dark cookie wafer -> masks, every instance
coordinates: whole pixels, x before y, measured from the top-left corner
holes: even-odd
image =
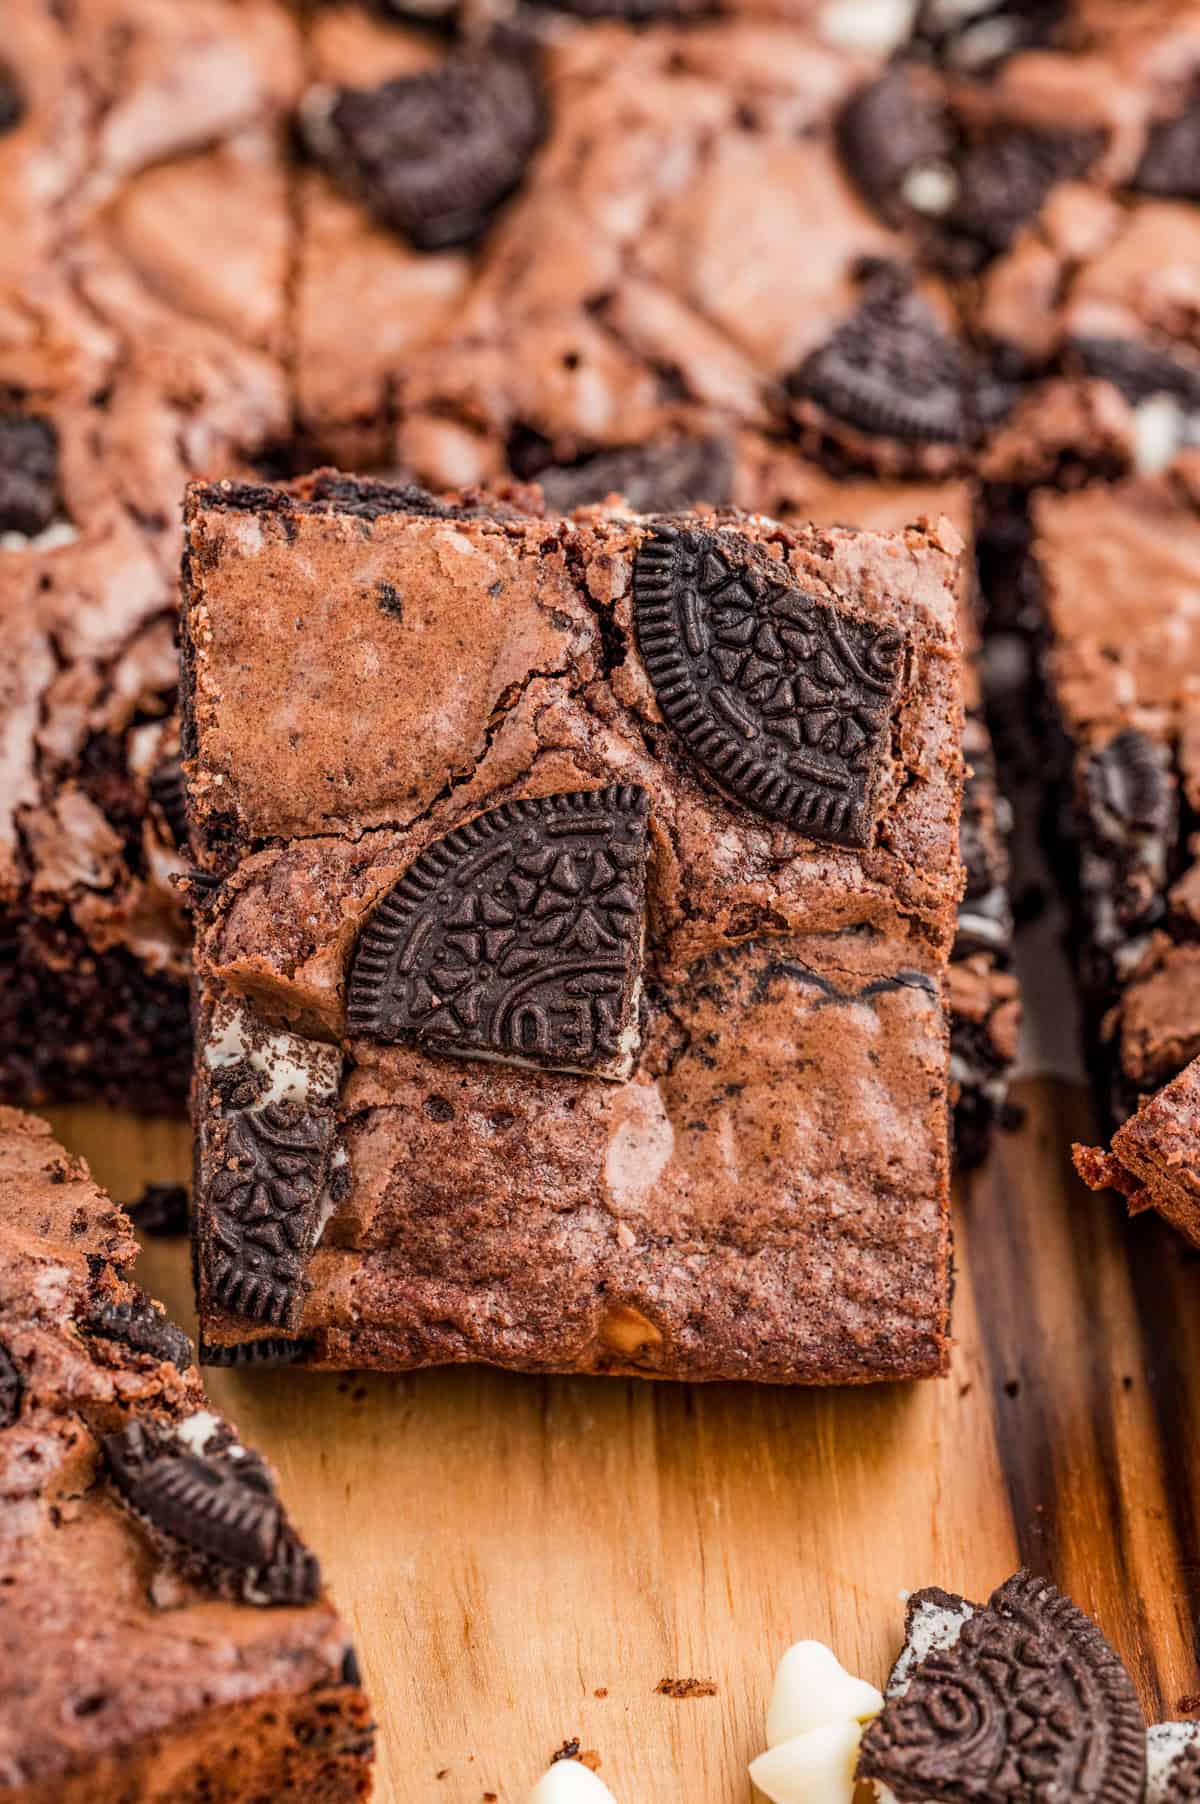
[[[595,455],[574,465],[552,465],[534,473],[549,508],[566,513],[585,505],[602,502],[611,494],[620,494],[633,511],[641,513],[668,513],[686,510],[701,503],[724,507],[733,499],[734,451],[727,438],[710,437],[669,443],[633,446]]]
[[[204,1366],[231,1367],[253,1366],[268,1367],[291,1364],[308,1358],[313,1350],[311,1341],[301,1338],[267,1336],[255,1340],[225,1344],[208,1342],[202,1339],[199,1348],[199,1363]]]
[[[540,84],[531,63],[518,55],[496,50],[455,56],[436,69],[389,81],[374,89],[339,89],[328,104],[309,110],[309,139],[317,155],[360,194],[372,213],[420,249],[433,250],[474,242],[487,227],[498,207],[518,185],[545,127]]]
[[[53,521],[58,508],[57,435],[49,421],[39,416],[20,413],[1,413],[0,418],[0,533],[13,532],[31,537],[43,532]]]
[[[245,1601],[270,1604],[303,1604],[319,1596],[320,1574],[316,1559],[304,1548],[283,1513],[264,1465],[232,1444],[219,1452],[192,1453],[171,1434],[137,1421],[119,1434],[107,1437],[103,1447],[116,1487],[133,1512],[178,1552],[190,1576],[206,1579],[222,1594],[239,1594]]]
[[[1140,192],[1158,197],[1191,200],[1200,199],[1200,97],[1196,97],[1181,113],[1172,118],[1158,122],[1151,130],[1145,152],[1133,179],[1132,186]]]
[[[4,65],[0,63],[0,137],[18,126],[25,115],[25,104],[23,94],[14,74]]]
[[[0,1342],[0,1430],[11,1427],[19,1416],[24,1386],[21,1375],[8,1349]]]
[[[923,72],[911,64],[897,61],[881,77],[856,91],[840,112],[835,130],[842,160],[859,190],[885,220],[898,225],[910,214],[903,193],[905,181],[919,168],[947,165],[954,149],[954,135],[943,112],[927,88]]]
[[[193,1363],[192,1347],[188,1336],[144,1296],[139,1294],[129,1301],[117,1304],[104,1302],[94,1306],[83,1324],[90,1334],[120,1343],[133,1351],[173,1365],[180,1371],[186,1371]]]
[[[1059,183],[1080,178],[1104,147],[1102,132],[1036,131],[1026,128],[1007,128],[967,147],[957,160],[957,197],[945,220],[949,227],[972,241],[984,257],[1006,250],[1021,227],[1036,216],[1052,189]]]
[[[847,616],[796,586],[774,580],[736,536],[662,526],[639,548],[634,570],[634,615],[640,649],[664,714],[711,777],[759,813],[784,821],[813,838],[851,846],[868,845],[874,826],[874,799],[902,674],[904,645],[900,634]]]
[[[1193,366],[1150,343],[1121,337],[1088,335],[1073,338],[1068,351],[1090,377],[1112,383],[1131,404],[1135,405],[1155,394],[1171,395],[1187,408],[1200,410],[1200,366]]]
[[[969,1612],[956,1599],[964,1620],[950,1644],[937,1645],[892,1687],[884,1710],[864,1734],[857,1776],[885,1785],[899,1801],[1013,1800],[1097,1800],[1101,1804],[1141,1804],[1146,1780],[1146,1727],[1136,1692],[1120,1660],[1094,1623],[1048,1583],[1022,1571],[999,1588],[984,1607]]]
[[[181,760],[175,753],[161,760],[152,772],[148,782],[151,798],[161,811],[177,850],[186,850],[188,843],[188,833]]]
[[[152,1238],[169,1238],[184,1236],[188,1230],[188,1194],[185,1186],[151,1184],[145,1188],[139,1200],[128,1207],[128,1212],[139,1233]]]

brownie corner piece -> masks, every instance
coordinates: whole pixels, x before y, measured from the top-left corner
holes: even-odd
[[[1150,1098],[1142,1098],[1136,1111],[1114,1133],[1109,1150],[1075,1145],[1072,1155],[1080,1177],[1093,1190],[1114,1189],[1124,1197],[1131,1215],[1152,1208],[1196,1246],[1200,1246],[1200,1060],[1194,1060]]]
[[[444,500],[325,478],[274,494],[192,501],[185,614],[192,667],[189,781],[199,848],[220,875],[197,952],[197,1231],[201,1332],[208,1359],[397,1368],[475,1360],[528,1369],[818,1383],[923,1376],[944,1369],[948,1343],[947,1029],[942,981],[956,922],[962,758],[953,528],[880,533],[796,526],[730,511],[651,517],[593,508],[556,519],[470,494]]]
[[[0,1236],[0,1586],[0,1769],[20,1796],[73,1804],[102,1804],[136,1795],[353,1804],[369,1795],[374,1733],[354,1651],[323,1585],[319,1564],[290,1522],[270,1467],[211,1406],[198,1378],[188,1337],[125,1274],[138,1253],[129,1221],[35,1117],[0,1108],[0,1178],[6,1201]]]

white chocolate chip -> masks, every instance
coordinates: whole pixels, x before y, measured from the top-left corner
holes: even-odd
[[[958,176],[949,165],[941,162],[915,164],[906,174],[901,185],[901,194],[906,204],[915,211],[934,217],[946,214],[954,204],[959,190]]]
[[[616,1800],[609,1789],[590,1768],[575,1760],[562,1760],[554,1763],[534,1787],[528,1804],[616,1804]]]
[[[918,0],[829,0],[818,16],[818,32],[825,42],[838,49],[888,55],[911,36]]]
[[[1139,474],[1153,475],[1170,464],[1188,438],[1188,419],[1178,400],[1167,394],[1157,394],[1138,405],[1134,411],[1135,441],[1134,463]]]
[[[773,1748],[819,1726],[838,1721],[865,1721],[881,1712],[884,1700],[877,1688],[847,1672],[828,1647],[815,1640],[805,1640],[789,1648],[778,1664],[767,1720],[767,1746]]]
[[[754,1785],[774,1804],[852,1804],[862,1728],[856,1720],[825,1723],[767,1750],[750,1765],[749,1772]]]

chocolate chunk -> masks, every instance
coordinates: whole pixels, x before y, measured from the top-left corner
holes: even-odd
[[[221,1592],[228,1592],[227,1576],[234,1575],[240,1595],[248,1602],[299,1604],[314,1601],[320,1592],[320,1568],[286,1521],[264,1465],[240,1450],[195,1455],[164,1429],[135,1421],[121,1433],[105,1437],[104,1452],[116,1486],[131,1509],[153,1530],[180,1551],[190,1576],[208,1578]]]
[[[930,306],[911,287],[900,272],[887,269],[870,277],[859,310],[789,376],[787,388],[794,397],[811,400],[831,415],[864,432],[908,442],[931,442],[966,447],[977,435],[978,377],[960,347],[946,334]]]
[[[304,1271],[315,1237],[321,1198],[335,1126],[332,1108],[309,1108],[295,1102],[278,1102],[261,1109],[243,1109],[228,1116],[222,1161],[210,1188],[205,1212],[209,1233],[201,1252],[214,1301],[233,1313],[278,1326],[291,1325],[302,1300]]]
[[[936,1646],[890,1695],[884,1711],[864,1733],[858,1775],[886,1785],[900,1800],[989,1800],[991,1804],[1058,1799],[1107,1804],[1141,1804],[1146,1774],[1145,1724],[1135,1690],[1120,1661],[1094,1623],[1046,1582],[1021,1572],[996,1591],[986,1607],[967,1616],[953,1645]]]
[[[24,1387],[23,1380],[14,1360],[6,1347],[0,1342],[0,1431],[11,1427],[18,1419]]]
[[[161,811],[177,849],[186,851],[189,841],[182,762],[177,754],[161,760],[149,776],[148,785],[150,795]]]
[[[919,74],[909,65],[897,62],[875,81],[858,90],[841,110],[836,127],[837,144],[846,168],[862,194],[890,224],[901,224],[911,210],[903,192],[907,177],[923,167],[947,165],[954,149],[953,138],[943,113],[937,109],[921,85]]]
[[[1102,132],[1059,132],[1014,128],[997,132],[964,150],[957,163],[958,189],[954,204],[945,217],[949,226],[976,242],[985,255],[1006,250],[1020,228],[1036,215],[1055,185],[1080,177],[1104,147]]]
[[[341,1673],[342,1682],[347,1685],[361,1686],[362,1682],[361,1670],[356,1651],[353,1645],[349,1645],[344,1652]]]
[[[1166,198],[1200,200],[1200,99],[1196,99],[1177,117],[1157,123],[1151,130],[1145,152],[1133,179],[1132,186],[1140,192]]]
[[[171,1238],[185,1236],[188,1231],[188,1192],[183,1185],[147,1185],[139,1200],[127,1208],[137,1232],[150,1238]]]
[[[356,949],[346,1011],[351,1032],[467,1057],[489,1057],[622,1078],[632,1067],[643,930],[648,799],[632,785],[511,802],[482,814],[429,847],[377,907]]]
[[[134,1351],[174,1365],[181,1371],[187,1370],[193,1362],[192,1345],[187,1335],[151,1304],[148,1298],[140,1296],[120,1304],[102,1303],[87,1315],[84,1325],[90,1334],[121,1343]]]
[[[667,513],[687,510],[702,502],[721,507],[731,502],[733,486],[733,453],[729,442],[718,437],[658,445],[635,446],[599,454],[574,465],[550,466],[537,475],[548,507],[564,513],[585,505],[602,502],[609,494],[621,494],[631,509],[640,513]]]
[[[874,825],[875,790],[888,746],[891,717],[899,694],[905,642],[899,632],[845,614],[762,569],[747,543],[732,534],[661,527],[642,544],[634,564],[634,616],[639,647],[663,713],[698,762],[721,786],[753,809],[815,838],[854,847],[869,845]]]
[[[1175,814],[1175,794],[1170,774],[1170,755],[1167,748],[1136,729],[1125,729],[1089,758],[1084,771],[1084,787],[1091,833],[1103,844],[1123,850],[1136,837],[1151,836],[1162,839],[1173,833]]]
[[[201,1340],[199,1348],[199,1365],[212,1367],[279,1366],[301,1361],[310,1357],[314,1343],[306,1338],[264,1337],[256,1340],[237,1343],[212,1343]]]
[[[0,531],[34,537],[50,526],[58,510],[57,467],[57,434],[52,424],[40,415],[0,414]]]
[[[1155,394],[1173,395],[1187,409],[1200,409],[1200,368],[1191,367],[1152,345],[1124,338],[1087,336],[1072,340],[1071,349],[1089,376],[1112,383],[1133,406]]]
[[[0,136],[14,130],[24,118],[26,109],[23,94],[15,76],[9,68],[0,63]]]
[[[437,69],[389,81],[374,89],[338,89],[327,115],[309,127],[315,152],[358,191],[375,216],[421,249],[434,250],[473,242],[487,228],[497,208],[517,187],[545,129],[541,91],[533,68],[517,55],[496,51],[453,57]]]

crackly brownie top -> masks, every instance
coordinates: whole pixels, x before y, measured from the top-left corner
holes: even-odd
[[[493,804],[631,781],[648,792],[655,853],[650,918],[713,917],[790,892],[810,920],[834,870],[844,869],[846,906],[888,906],[889,890],[909,896],[938,936],[960,886],[955,849],[960,772],[955,590],[959,541],[948,521],[890,535],[800,528],[729,513],[655,521],[592,509],[570,520],[489,507],[477,495],[432,505],[401,489],[357,485],[352,512],[316,504],[332,478],[238,508],[194,490],[189,502],[187,727],[192,818],[210,860],[225,869],[257,844],[295,838],[278,871],[283,891],[369,896],[389,866],[402,871],[429,842]],[[307,910],[318,940],[325,935],[325,902]],[[280,895],[280,948],[289,941],[290,911]]]
[[[1034,498],[1035,558],[1052,639],[1049,656],[1056,700],[1075,736],[1093,729],[1105,736],[1126,725],[1159,735],[1177,730],[1191,714],[1187,680],[1198,652],[1197,625],[1186,598],[1200,585],[1200,477],[1194,453],[1186,455],[1170,475],[1134,480],[1112,487],[1091,487],[1074,494],[1041,493]]]
[[[0,1618],[0,1777],[11,1783],[46,1781],[86,1760],[163,1729],[210,1704],[339,1681],[346,1646],[344,1633],[320,1592],[318,1570],[284,1517],[269,1470],[207,1406],[186,1338],[122,1273],[138,1253],[126,1216],[94,1185],[85,1166],[56,1147],[44,1122],[0,1109],[0,1491],[0,1562],[7,1604]]]

